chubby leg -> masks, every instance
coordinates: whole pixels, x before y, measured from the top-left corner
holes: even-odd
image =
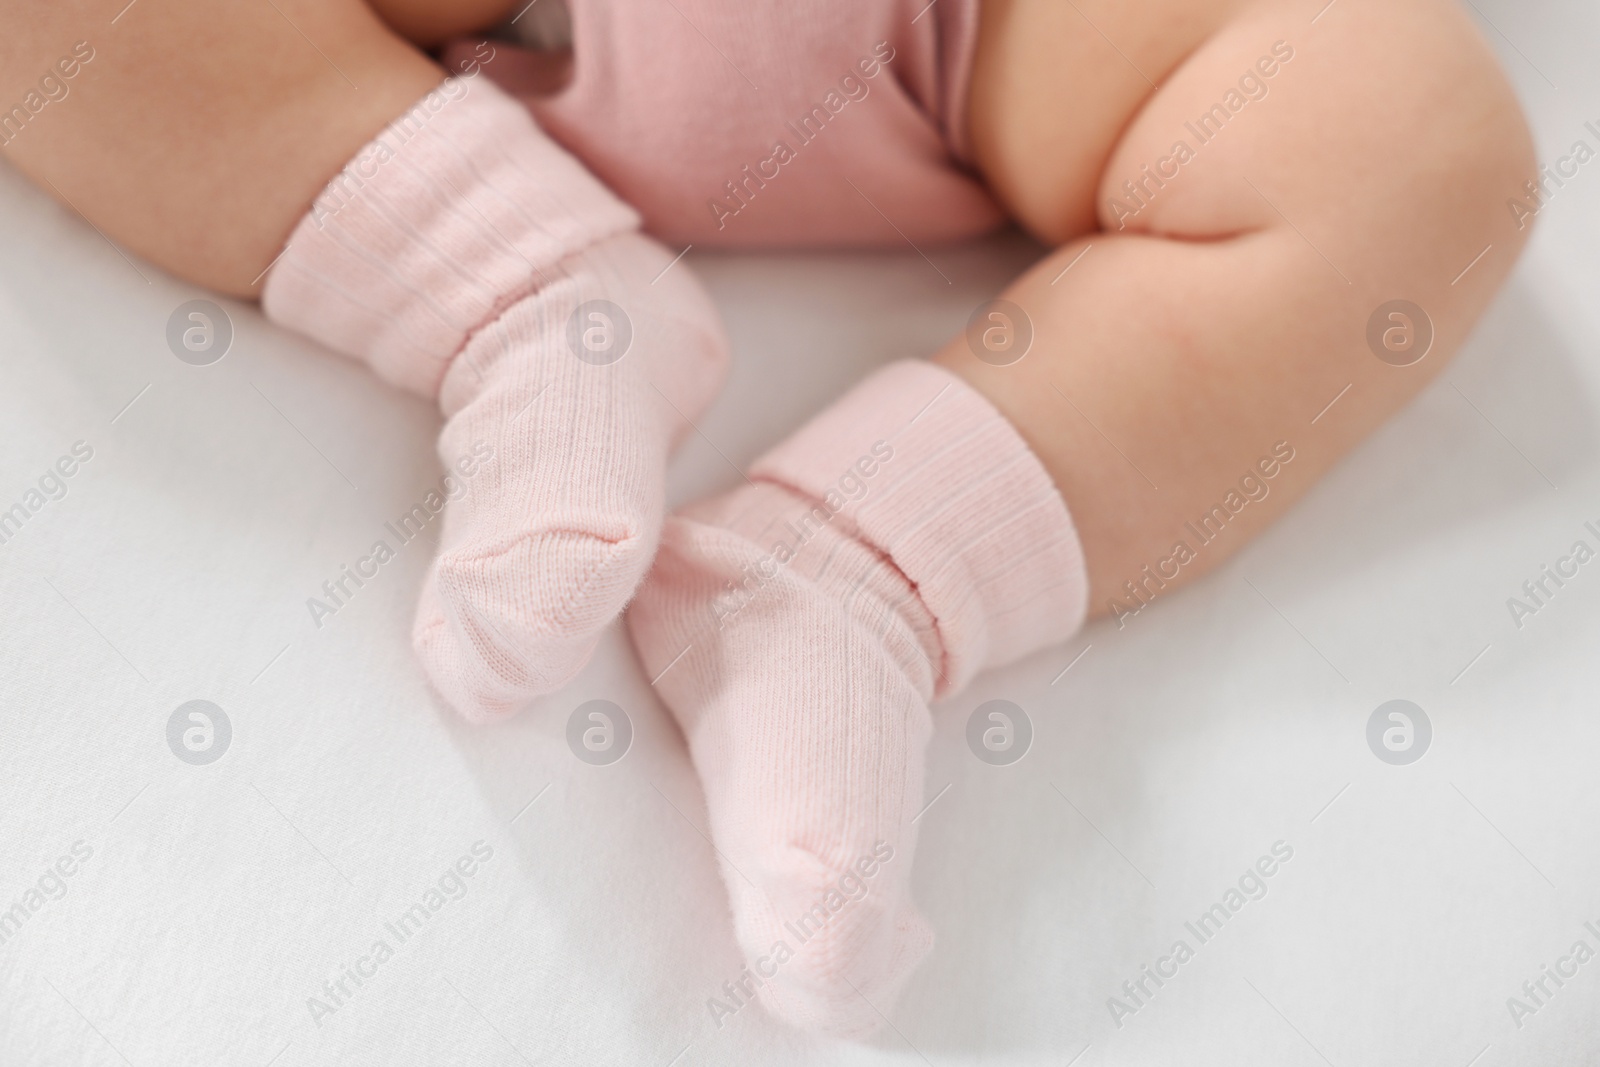
[[[222,6],[159,3],[131,5],[78,0],[42,6],[5,0],[0,9],[0,100],[17,101],[81,41],[93,57],[64,83],[69,95],[0,135],[6,158],[53,196],[67,201],[116,243],[185,279],[236,296],[258,296],[260,277],[320,189],[365,143],[442,79],[443,71],[387,28],[361,0],[296,0]]]
[[[1214,566],[1279,515],[1345,453],[1422,387],[1455,352],[1514,262],[1525,237],[1504,205],[1535,175],[1529,135],[1498,65],[1466,16],[1446,0],[1340,0],[1317,16],[1321,3],[1265,3],[1238,12],[1180,64],[1165,45],[1143,40],[1142,15],[1113,4],[1085,8],[1095,25],[1129,54],[1124,60],[1078,15],[1037,12],[1038,0],[1000,1],[988,7],[972,115],[980,162],[1029,226],[1064,245],[1002,294],[1032,321],[1033,347],[1011,366],[957,338],[937,357],[1005,411],[1050,470],[1075,519],[1090,570],[1092,612],[1123,615]],[[1099,150],[1042,157],[1031,150],[1090,79],[1134,104],[1124,131]],[[1411,300],[1432,320],[1432,349],[1415,365],[1395,366],[1373,355],[1367,324],[1380,304]],[[1058,56],[1040,46],[1037,22],[1060,15],[1082,40],[1077,72],[1063,77]],[[1077,235],[1092,208],[1103,230]],[[1162,84],[1154,93],[1128,60]]]
[[[1313,26],[1314,6],[1274,4],[1197,19],[1192,2],[1168,19],[1141,5],[1126,28],[1138,61],[1165,82],[1156,92],[1136,73],[1061,63],[1062,53],[1093,57],[1104,42],[1088,24],[1052,36],[1053,19],[1076,19],[1072,5],[1021,0],[989,9],[1020,21],[986,28],[974,88],[974,142],[995,186],[1029,226],[1066,246],[1008,290],[993,351],[959,337],[932,363],[895,364],[861,385],[750,469],[751,484],[671,518],[656,569],[629,616],[646,669],[679,720],[701,777],[740,939],[769,1009],[795,1024],[850,1035],[873,1029],[932,938],[908,893],[931,698],[953,693],[974,673],[1064,639],[1082,620],[1090,593],[1100,611],[1127,581],[1168,556],[1182,526],[1220,500],[1261,498],[1212,518],[1217,541],[1164,580],[1167,587],[1204,569],[1268,520],[1424,381],[1459,343],[1521,246],[1503,205],[1530,173],[1527,136],[1496,68],[1471,27],[1442,3],[1340,0]],[[1215,131],[1136,213],[1108,201],[1160,159],[1281,40],[1267,95],[1213,117]],[[1371,310],[1394,297],[1426,307],[1436,334],[1426,359],[1406,368],[1379,361],[1364,340]],[[1036,335],[1022,359],[1003,342],[1025,315]],[[1111,115],[1083,118],[1082,100],[1118,101]],[[1078,140],[1063,145],[1049,127],[1072,115]],[[1313,425],[1313,418],[1349,383],[1349,394]],[[1098,216],[1107,231],[1080,234]],[[1172,31],[1201,33],[1186,46]]]
[[[185,279],[234,296],[259,297],[261,275],[324,184],[381,129],[439,83],[445,73],[417,48],[496,23],[510,11],[510,0],[476,0],[447,6],[416,0],[288,0],[223,7],[72,0],[43,6],[3,0],[0,9],[0,100],[18,101],[50,73],[73,102],[0,127],[0,153],[43,188],[68,202],[121,246]],[[86,56],[69,79],[60,76],[56,61]]]

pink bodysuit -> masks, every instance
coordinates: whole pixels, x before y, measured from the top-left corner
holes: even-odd
[[[500,41],[478,51],[481,72],[523,100],[543,127],[643,216],[646,228],[669,243],[715,246],[900,246],[970,238],[994,228],[1004,216],[966,160],[963,141],[967,87],[977,32],[980,0],[690,0],[569,0],[574,54],[574,79],[554,96],[528,93],[529,53]],[[444,56],[453,70],[472,57],[475,43],[457,42]]]

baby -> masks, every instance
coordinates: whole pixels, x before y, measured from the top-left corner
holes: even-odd
[[[1449,0],[766,0],[570,0],[570,49],[532,51],[483,34],[509,19],[561,30],[558,0],[285,0],[227,5],[77,0],[2,9],[0,136],[7,158],[115,241],[191,282],[262,302],[265,314],[440,404],[442,463],[473,456],[477,472],[451,506],[415,620],[415,648],[431,682],[454,709],[477,722],[508,714],[570,681],[623,607],[648,677],[681,726],[703,785],[739,944],[752,962],[793,951],[760,995],[780,1019],[837,1035],[870,1032],[933,940],[908,891],[932,700],[954,694],[978,672],[1063,642],[1093,613],[1126,618],[1233,553],[1441,368],[1508,272],[1526,235],[1509,202],[1538,187],[1529,138],[1510,90],[1473,24]],[[736,490],[664,518],[664,465],[718,391],[728,345],[685,253],[713,247],[857,246],[915,250],[988,232],[1008,219],[1054,249],[931,359],[882,368],[753,465]],[[868,890],[801,945],[784,929],[842,884]]]

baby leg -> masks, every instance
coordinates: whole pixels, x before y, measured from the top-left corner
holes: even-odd
[[[1124,120],[1106,124],[1120,139],[1080,150],[1105,171],[1082,192],[1097,189],[1104,232],[1068,244],[1004,294],[1013,307],[981,323],[977,345],[958,337],[931,364],[896,364],[865,382],[751,469],[751,484],[670,519],[655,572],[629,615],[647,672],[683,727],[704,788],[738,934],[752,967],[768,978],[759,995],[780,1018],[844,1034],[877,1026],[932,935],[908,895],[916,813],[924,802],[921,752],[931,731],[928,703],[956,691],[975,672],[1063,640],[1081,622],[1090,592],[1097,611],[1147,565],[1166,589],[1212,565],[1287,505],[1364,434],[1411,395],[1459,344],[1515,257],[1522,240],[1503,204],[1532,173],[1526,132],[1501,76],[1476,32],[1451,6],[1341,0],[1314,25],[1304,4],[1255,7],[1214,34],[1149,99],[1129,98]],[[1262,55],[1277,57],[1270,95],[1244,104],[1119,230],[1123,178],[1172,155],[1184,126],[1237,87]],[[1374,308],[1396,297],[1423,306],[1432,320],[1432,349],[1413,367],[1378,359],[1366,342]],[[1053,100],[1025,80],[999,111],[1046,124],[1087,99],[1115,98],[1091,83]],[[991,173],[994,187],[1013,192],[1059,174],[1029,175],[1046,127],[1018,140],[1015,173]],[[986,349],[981,325],[1012,330],[1029,319],[1033,341],[1023,357],[1004,344]],[[1039,232],[1051,232],[1048,190],[1012,205]],[[1195,544],[1185,521],[1211,521],[1215,544]],[[1174,541],[1191,539],[1191,556],[1174,563]]]
[[[1091,612],[1124,618],[1224,560],[1291,505],[1328,469],[1444,367],[1514,263],[1526,236],[1505,206],[1536,173],[1527,130],[1498,65],[1467,17],[1451,2],[1342,0],[1311,23],[1320,5],[1256,4],[1212,36],[1151,94],[1107,151],[1094,195],[1102,231],[1071,240],[1001,294],[1032,320],[1033,348],[1016,364],[1002,352],[980,360],[966,338],[955,338],[937,358],[1005,411],[1051,472],[1082,536],[1091,582]],[[1049,232],[1060,207],[1028,149],[1065,104],[1044,93],[993,104],[987,163],[1035,229]],[[1418,347],[1380,359],[1369,344],[1369,320],[1395,344],[1407,340],[1407,322],[1374,312],[1392,300],[1410,301],[1427,315],[1409,326]],[[1139,41],[1137,10],[1108,7],[1096,25],[1113,39]],[[1106,65],[1145,85],[1109,47]],[[1159,77],[1158,56],[1132,55],[1133,62]],[[1030,59],[1006,55],[1014,70]]]
[[[439,401],[447,418],[439,449],[445,466],[470,465],[475,473],[448,507],[441,550],[422,594],[414,640],[431,680],[457,709],[473,719],[504,713],[570,679],[630,595],[656,549],[667,447],[710,399],[720,379],[726,348],[712,307],[690,273],[665,249],[637,233],[637,217],[484,78],[452,79],[391,33],[362,5],[268,5],[209,12],[130,6],[81,73],[73,105],[48,112],[10,146],[24,170],[77,207],[111,237],[187,278],[245,296],[261,288],[267,316],[368,363],[389,381]],[[48,35],[32,25],[23,70],[88,22],[52,11]]]
[[[116,6],[75,0],[43,6],[7,2],[0,9],[0,65],[9,102],[81,40],[94,52],[71,81],[71,98],[40,113],[17,132],[0,133],[6,158],[47,191],[70,204],[122,247],[187,280],[236,296],[258,296],[260,278],[318,192],[363,145],[440,81],[444,71],[387,29],[361,0],[280,0],[274,5],[136,4],[118,14]]]

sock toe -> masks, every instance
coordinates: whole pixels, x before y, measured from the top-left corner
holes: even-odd
[[[870,845],[855,860],[832,864],[799,847],[784,848],[747,868],[758,887],[750,887],[737,872],[730,879],[736,932],[747,959],[773,957],[779,942],[791,953],[781,964],[768,964],[775,972],[759,989],[759,997],[769,1014],[793,1027],[845,1038],[863,1038],[879,1030],[911,974],[933,946],[933,931],[905,891],[904,878],[879,866]],[[862,863],[871,864],[875,877],[861,877]],[[886,850],[879,842],[878,856]]]
[[[430,593],[419,613],[413,641],[434,686],[470,721],[500,719],[535,698],[563,687],[588,663],[606,625],[621,611],[649,564],[656,539],[634,534],[617,540],[571,531],[528,534],[494,550],[458,549],[441,553],[430,574]]]

